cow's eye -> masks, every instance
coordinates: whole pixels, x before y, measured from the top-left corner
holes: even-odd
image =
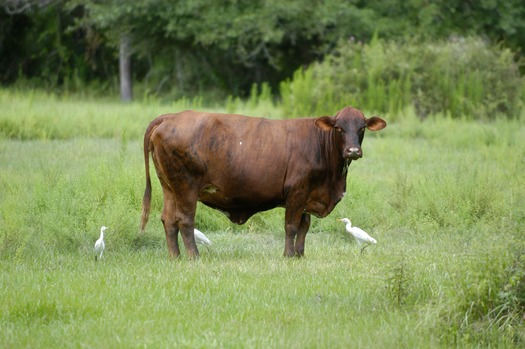
[[[334,128],[336,131],[341,133],[344,132],[341,128],[342,127],[340,127],[336,125],[335,127],[334,125]]]

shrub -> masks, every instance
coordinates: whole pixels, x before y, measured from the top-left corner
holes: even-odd
[[[406,107],[413,106],[421,118],[431,114],[444,114],[455,118],[464,116],[480,119],[490,119],[500,114],[515,118],[523,104],[524,79],[519,74],[519,64],[514,61],[514,53],[497,45],[492,45],[478,38],[454,38],[433,43],[399,42],[380,40],[376,35],[368,45],[352,40],[340,43],[334,53],[326,57],[324,61],[313,64],[305,70],[301,69],[294,74],[293,79],[283,82],[280,88],[285,115],[296,116],[331,113],[346,105],[351,104],[368,111],[399,115]]]

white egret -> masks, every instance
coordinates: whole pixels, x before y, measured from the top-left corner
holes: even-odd
[[[338,220],[346,224],[346,231],[353,236],[361,247],[364,243],[364,247],[361,249],[361,253],[363,252],[365,248],[369,246],[371,244],[376,244],[377,242],[375,239],[370,236],[364,231],[361,229],[357,227],[352,227],[352,225],[351,221],[347,218],[343,218]]]
[[[100,231],[100,235],[99,239],[95,242],[94,248],[95,254],[95,260],[102,258],[103,253],[105,248],[104,236],[104,232],[107,228],[106,226],[102,226]]]
[[[194,229],[194,235],[196,243],[198,243],[207,246],[211,246],[212,244],[212,243],[202,232],[197,229]]]

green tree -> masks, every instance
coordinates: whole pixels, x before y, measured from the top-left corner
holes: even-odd
[[[525,44],[525,2],[521,0],[389,0],[364,0],[359,2],[358,6],[374,12],[374,16],[377,20],[377,28],[383,38],[390,39],[400,36],[418,36],[431,39],[447,38],[452,35],[463,36],[470,36],[475,35],[490,39],[496,42],[504,42],[516,51],[523,51]]]
[[[307,64],[321,57],[333,47],[339,37],[349,31],[360,36],[371,35],[373,28],[366,10],[361,10],[342,0],[327,2],[294,0],[285,2],[274,0],[224,0],[220,1],[190,0],[173,1],[163,0],[147,0],[141,2],[80,0],[69,2],[69,8],[82,7],[85,15],[78,24],[103,32],[115,48],[121,34],[130,34],[135,57],[146,70],[141,72],[145,80],[156,82],[155,91],[160,90],[167,79],[184,94],[214,88],[225,91],[229,94],[240,94],[247,93],[252,84],[267,81],[275,87],[284,77],[289,76],[300,64]]]
[[[101,35],[93,30],[71,29],[75,18],[81,15],[78,10],[70,11],[64,8],[64,1],[56,0],[19,0],[0,3],[0,84],[10,84],[22,81],[31,85],[49,88],[62,88],[73,89],[77,87],[84,87],[84,82],[98,80],[107,81],[113,74],[110,62],[112,54],[104,49],[103,42]]]

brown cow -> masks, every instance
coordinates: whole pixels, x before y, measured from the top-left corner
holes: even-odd
[[[285,207],[285,256],[303,256],[305,237],[310,225],[310,213],[320,217],[326,217],[345,194],[347,170],[352,160],[362,157],[361,146],[366,128],[373,131],[380,130],[386,127],[386,122],[378,117],[365,118],[362,112],[352,107],[345,107],[333,117],[306,118],[285,120],[274,120],[236,115],[187,111],[159,116],[149,124],[144,136],[144,150],[146,177],[146,186],[143,202],[141,225],[142,232],[148,220],[151,197],[151,182],[149,172],[149,151],[151,153],[164,196],[164,207],[161,217],[165,231],[169,252],[172,257],[180,256],[178,234],[180,230],[189,258],[200,256],[194,238],[194,224],[197,201],[225,213],[232,222],[243,225],[254,213],[278,207]]]

